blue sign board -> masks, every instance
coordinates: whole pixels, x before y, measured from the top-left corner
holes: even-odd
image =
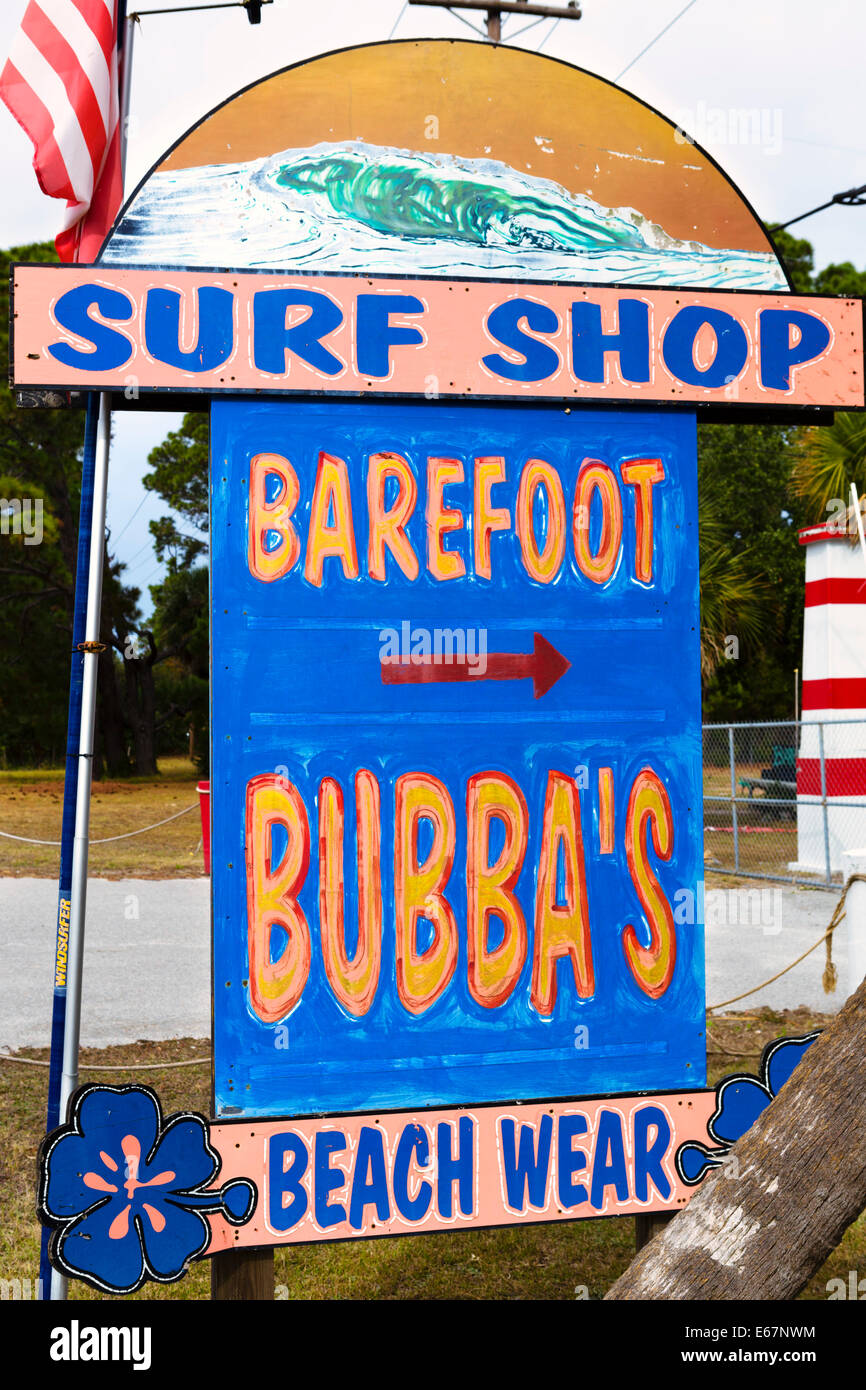
[[[698,1087],[705,1083],[703,934],[697,907],[702,858],[696,431],[692,413],[577,411],[547,406],[220,398],[212,400],[212,743],[215,1114],[276,1116]]]

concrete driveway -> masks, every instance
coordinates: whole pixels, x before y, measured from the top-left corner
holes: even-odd
[[[82,1043],[89,1046],[185,1036],[210,1037],[209,879],[90,881],[82,1017]],[[709,891],[706,902],[707,1000],[710,1005],[732,998],[775,973],[809,946],[828,926],[838,895],[824,890],[799,889],[755,881],[744,889]],[[50,1030],[56,885],[48,879],[0,878],[0,1047],[47,1046]],[[824,995],[821,982],[825,956],[823,945],[779,981],[731,1007],[742,1011],[765,1005],[780,1009],[805,1005],[817,1012],[837,1012],[848,995],[846,925],[843,921],[833,949],[840,982],[835,995]]]
[[[147,1039],[160,1040],[183,1036],[210,1037],[210,997],[209,878],[164,880],[91,880],[89,886],[82,1003],[82,1045],[97,1046]],[[0,1047],[43,1046],[49,1042],[52,1001],[54,936],[57,905],[57,884],[47,879],[0,878]]]

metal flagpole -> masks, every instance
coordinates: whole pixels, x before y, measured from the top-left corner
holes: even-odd
[[[73,633],[73,660],[70,685],[59,895],[47,1119],[47,1133],[65,1118],[69,1099],[78,1084],[82,977],[89,842],[89,828],[100,634],[108,468],[111,422],[109,393],[88,394],[80,508]],[[122,62],[119,102],[121,172],[125,165],[134,20],[126,18],[126,0],[118,0],[117,33]],[[68,1280],[51,1267],[48,1257],[49,1230],[43,1227],[40,1260],[40,1296],[49,1288],[52,1302],[67,1299]]]
[[[133,49],[136,26],[138,22],[138,15],[126,16],[127,0],[120,0],[118,16],[118,34],[122,36],[122,60],[120,106],[121,133],[120,138],[122,177],[125,177],[126,153],[127,149]]]
[[[59,1103],[60,1114],[65,1117],[69,1099],[78,1084],[81,996],[89,841],[89,827],[101,609],[108,461],[110,434],[110,396],[101,392],[98,404],[98,423],[93,474],[85,634],[81,647],[83,658],[75,816],[70,897],[63,1058]],[[67,1296],[67,1279],[56,1271],[51,1272],[51,1300],[64,1300]]]
[[[98,396],[89,394],[87,408],[80,499],[78,545],[76,570],[63,811],[61,841],[48,1095],[45,1132],[49,1133],[59,1125],[63,1044],[65,1027],[69,928],[72,880],[72,858],[78,778],[78,746],[81,716],[84,655],[80,647],[85,638],[87,586],[90,553],[94,471],[98,420]],[[47,1299],[52,1281],[52,1270],[48,1257],[49,1227],[42,1227],[39,1281],[40,1298]]]

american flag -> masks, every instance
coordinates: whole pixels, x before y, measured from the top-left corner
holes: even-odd
[[[29,136],[35,148],[34,167],[41,189],[49,196],[66,199],[67,206],[62,229],[55,241],[61,260],[93,261],[122,201],[118,73],[118,0],[30,0],[0,79],[0,96]]]

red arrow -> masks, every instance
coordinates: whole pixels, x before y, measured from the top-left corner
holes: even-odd
[[[501,681],[531,678],[534,686],[534,698],[538,699],[547,693],[550,689],[570,667],[571,663],[540,634],[534,633],[534,650],[530,653],[492,653],[487,655],[485,670],[480,670],[477,656],[471,663],[464,657],[446,663],[429,656],[417,660],[381,663],[381,679],[384,684],[412,684],[419,683]]]

